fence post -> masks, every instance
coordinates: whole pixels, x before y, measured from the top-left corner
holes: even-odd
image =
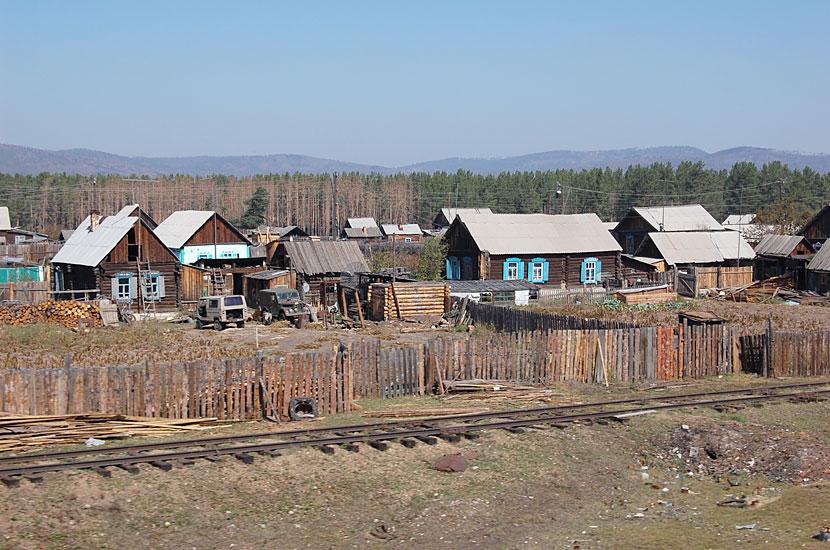
[[[765,363],[765,368],[764,377],[770,377],[774,376],[774,331],[773,327],[772,316],[770,315],[768,319],[767,336],[767,360]]]

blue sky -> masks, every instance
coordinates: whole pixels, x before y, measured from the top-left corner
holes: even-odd
[[[389,165],[455,156],[504,156],[557,149],[600,149],[660,145],[693,145],[711,151],[741,144],[830,153],[830,2],[737,1],[723,2],[487,2],[483,1],[243,2],[47,2],[6,0],[0,14],[0,142],[55,149],[85,147],[121,154],[162,156],[291,153]]]

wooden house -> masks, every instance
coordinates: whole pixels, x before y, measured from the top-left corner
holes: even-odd
[[[806,289],[806,268],[815,251],[814,247],[804,236],[782,235],[765,235],[755,248],[756,257],[754,261],[754,275],[756,280],[762,280],[770,277],[788,275],[797,289]]]
[[[331,305],[337,303],[337,287],[345,273],[356,278],[357,274],[370,272],[367,263],[357,243],[353,241],[311,241],[289,241],[281,242],[270,262],[274,267],[295,270],[297,288],[306,300],[312,303]]]
[[[367,217],[361,218],[348,218],[344,228],[342,232],[341,237],[352,240],[365,241],[374,241],[383,239],[384,235],[374,218]]]
[[[462,214],[457,216],[444,237],[447,247],[446,270],[447,280],[525,280],[538,285],[548,284],[572,286],[601,284],[605,280],[619,277],[621,248],[601,222],[596,213],[567,215],[525,214]]]
[[[155,228],[155,234],[174,254],[182,264],[195,265],[202,260],[220,259],[224,260],[245,259],[251,257],[251,241],[223,217],[214,211],[189,211],[175,211]]]
[[[433,220],[433,229],[440,229],[449,227],[452,223],[457,215],[462,214],[493,214],[490,208],[442,208],[437,214]]]
[[[823,294],[830,293],[830,246],[822,246],[816,253],[808,263],[806,269],[806,289]]]
[[[0,245],[9,244],[26,244],[48,240],[48,236],[44,234],[12,226],[9,209],[6,205],[0,208]]]
[[[799,234],[807,238],[817,251],[830,236],[830,205],[825,205],[822,209],[811,218],[802,228]]]
[[[649,233],[663,232],[723,231],[725,229],[699,204],[658,207],[634,207],[617,223],[612,232],[615,238],[626,254],[635,254],[643,241]]]
[[[423,232],[418,224],[383,224],[381,228],[387,240],[394,242],[411,243],[421,243],[424,237]]]
[[[174,254],[158,237],[140,214],[136,205],[129,205],[113,216],[103,217],[96,212],[87,217],[73,233],[52,259],[53,281],[58,298],[86,298],[105,297],[115,301],[132,303],[134,311],[152,308],[157,311],[174,310],[189,301],[195,301],[204,292],[204,274],[202,270],[182,265]]]

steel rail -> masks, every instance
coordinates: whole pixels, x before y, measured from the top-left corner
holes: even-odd
[[[326,448],[333,453],[332,446],[365,443],[378,445],[385,442],[433,437],[459,436],[486,430],[526,428],[544,424],[558,425],[583,421],[618,418],[622,415],[652,410],[674,410],[693,407],[737,404],[830,394],[830,388],[810,391],[784,393],[772,395],[739,396],[720,399],[708,399],[684,403],[670,403],[616,410],[579,413],[567,415],[553,415],[476,424],[460,424],[442,427],[430,427],[416,428],[395,432],[367,433],[261,443],[218,448],[206,448],[195,450],[104,458],[93,460],[39,464],[0,469],[0,479],[5,481],[20,476],[36,476],[43,473],[69,470],[104,469],[110,467],[122,467],[136,471],[135,466],[148,463],[168,469],[172,467],[171,462],[199,459],[213,459],[224,456],[234,456],[251,463],[253,459],[250,453],[273,453],[291,448],[310,447]]]
[[[296,430],[270,431],[244,434],[159,442],[136,445],[111,446],[104,448],[83,449],[11,456],[0,456],[0,465],[43,460],[81,457],[82,456],[140,452],[188,447],[195,447],[249,441],[272,437],[293,438],[319,434],[364,431],[372,429],[382,430],[403,429],[446,422],[463,421],[469,422],[493,418],[503,418],[511,416],[541,414],[556,411],[565,411],[608,406],[665,401],[735,394],[750,394],[799,388],[829,386],[830,381],[769,385],[721,390],[663,395],[654,395],[585,403],[554,405],[550,406],[430,417],[395,421],[356,424],[328,427],[309,428]]]

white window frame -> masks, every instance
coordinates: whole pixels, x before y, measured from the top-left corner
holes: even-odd
[[[118,282],[117,283],[117,293],[116,300],[131,300],[131,280],[132,276],[128,275],[122,275],[116,277]]]
[[[519,280],[519,262],[507,262],[507,280]]]
[[[531,266],[531,273],[532,281],[537,282],[542,282],[544,279],[544,263],[540,262],[533,262]]]
[[[584,267],[585,277],[585,284],[595,284],[597,281],[597,260],[586,260]]]
[[[413,241],[414,240],[410,237],[405,237],[404,240],[405,243],[412,243]]]

